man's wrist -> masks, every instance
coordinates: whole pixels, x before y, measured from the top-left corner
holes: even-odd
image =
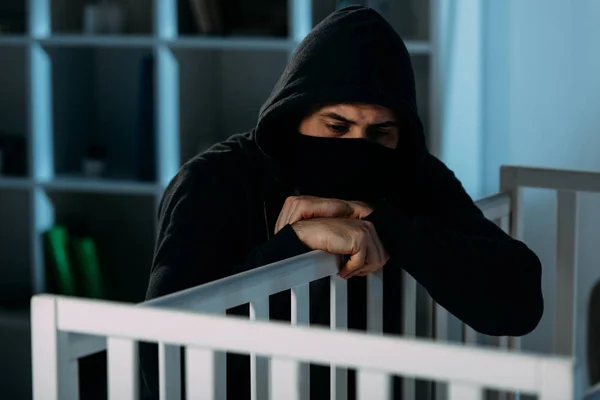
[[[400,238],[398,235],[398,229],[405,228],[409,225],[403,222],[410,222],[403,220],[407,217],[395,209],[395,207],[388,202],[384,200],[374,210],[374,211],[363,219],[373,224],[381,242],[388,253],[392,256],[396,249],[396,244]]]
[[[290,227],[295,233],[298,238],[302,243],[306,245],[306,242],[304,236],[304,228],[306,224],[308,221],[304,220],[300,220],[290,225]]]

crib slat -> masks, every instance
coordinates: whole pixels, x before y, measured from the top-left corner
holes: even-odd
[[[309,325],[310,321],[310,287],[308,283],[291,289],[291,323],[294,325]],[[309,399],[310,393],[310,384],[309,363],[298,363],[297,368],[300,393],[299,394],[301,399]]]
[[[347,331],[347,282],[333,274],[330,279],[330,326],[332,330]],[[333,400],[346,400],[348,395],[347,391],[348,373],[347,368],[331,365],[330,378],[331,382],[330,391],[330,398]]]
[[[449,393],[448,400],[483,400],[483,391],[480,387],[471,385],[461,384],[463,383],[450,382],[448,386],[449,386]]]
[[[291,289],[291,321],[293,325],[309,325],[310,309],[309,301],[310,299],[310,289],[309,284],[303,284],[305,285],[298,286]]]
[[[477,345],[478,339],[477,341],[478,336],[477,332],[466,324],[463,324],[463,343],[469,345]]]
[[[107,338],[107,345],[108,379],[108,396],[109,400],[137,400],[139,396],[138,390],[139,386],[138,373],[138,366],[137,343],[130,339],[112,338]]]
[[[558,363],[551,360],[544,360],[540,379],[540,390],[538,400],[551,400],[574,399],[574,377],[572,365],[566,365],[563,363]]]
[[[434,302],[434,338],[439,341],[447,341],[451,339],[449,333],[449,326],[450,316],[447,310],[440,305]],[[447,400],[447,394],[448,390],[446,382],[437,381],[433,383],[433,398],[436,400]]]
[[[508,400],[509,393],[504,391],[499,391],[495,390],[491,392],[488,400]],[[493,337],[493,344],[500,349],[508,349],[508,337],[504,336],[500,337]]]
[[[510,231],[510,218],[507,216],[500,218],[498,225],[504,232],[509,233]]]
[[[270,383],[270,391],[271,399],[302,400],[298,377],[298,363],[292,360],[274,358],[271,360],[272,372]]]
[[[383,333],[383,269],[380,270],[367,276],[367,330],[372,334]]]
[[[517,240],[524,240],[524,219],[523,188],[519,186],[514,170],[505,169],[501,169],[500,188],[502,193],[503,192],[509,193],[511,197],[510,208],[511,213],[509,223],[501,222],[501,224],[508,225],[510,235]],[[520,350],[521,346],[521,342],[520,338],[512,337],[509,340],[509,348],[512,350]],[[520,393],[510,393],[507,395],[509,400],[520,400]]]
[[[577,251],[577,192],[557,191],[557,224],[556,247],[556,309],[554,331],[554,353],[569,356],[574,353],[574,331],[576,310],[575,306]]]
[[[510,218],[507,214],[507,216],[502,217],[495,221],[496,225],[500,227],[505,233],[510,233]],[[496,346],[501,349],[508,349],[508,337],[496,337],[492,338]],[[489,400],[507,400],[508,393],[504,392],[497,391],[493,391],[489,397]]]
[[[402,301],[403,310],[402,317],[403,335],[407,337],[415,337],[416,335],[417,294],[417,284],[415,279],[404,270],[402,271],[403,291],[403,303]],[[411,378],[403,378],[403,398],[406,400],[414,400],[416,395],[415,380]]]
[[[213,351],[213,365],[214,371],[213,380],[214,384],[215,398],[220,399],[225,399],[227,396],[227,356],[226,352],[222,351]],[[226,310],[223,310],[216,314],[223,316],[226,316]]]
[[[214,351],[210,349],[187,347],[185,360],[186,370],[186,397],[189,399],[226,399],[226,355],[224,352]]]
[[[269,387],[269,359],[266,357],[258,356],[255,354],[251,354],[251,400],[261,400],[268,399]],[[266,298],[255,300],[250,303],[250,318],[253,320],[269,320],[269,297]]]
[[[186,365],[186,397],[189,399],[221,399],[216,395],[215,364],[214,352],[210,349],[186,347],[185,363]]]
[[[507,216],[502,217],[495,221],[496,225],[502,229],[506,233],[510,233],[510,215],[505,215]],[[508,337],[505,336],[501,337],[496,337],[492,338],[493,344],[501,349],[509,349],[509,341]],[[509,400],[509,392],[492,391],[489,396],[488,400]],[[512,394],[512,399],[516,395]]]
[[[497,225],[506,233],[510,233],[510,216],[508,215],[501,218],[497,221]],[[508,337],[497,337],[497,343],[498,348],[505,349],[509,349],[509,342]],[[510,395],[506,392],[496,391],[493,396],[491,400],[497,399],[498,400],[508,400]]]
[[[368,371],[363,371],[359,370],[357,373],[357,400],[386,399],[391,399],[391,381],[390,376],[384,373]]]
[[[521,348],[521,338],[519,337],[509,337],[507,338],[508,344],[508,346],[507,346],[509,350],[518,352]],[[507,400],[521,400],[522,398],[519,392],[509,392],[506,394]]]
[[[158,343],[159,353],[159,396],[160,400],[177,400],[181,399],[181,364],[180,347],[178,346],[167,345],[163,343]]]
[[[433,303],[434,313],[434,330],[433,334],[435,339],[441,341],[445,341],[449,340],[449,332],[448,334],[449,326],[449,315],[448,311],[434,301]]]
[[[69,333],[58,330],[57,323],[56,300],[51,298],[33,297],[31,309],[32,366],[33,400],[77,400],[79,391],[78,384],[79,379],[77,361],[68,359]]]
[[[367,276],[367,329],[370,334],[383,334],[383,269],[380,270]],[[377,389],[377,379],[383,379],[387,382],[381,385],[389,390],[391,383],[391,377],[384,375],[375,379],[375,375],[372,376],[368,373],[361,373],[359,370],[357,380],[358,390],[361,394],[360,386],[368,388],[359,399],[367,399],[363,396],[368,393],[379,394],[384,393]],[[370,398],[386,398],[388,397],[372,396]],[[366,378],[366,382],[362,383],[361,380]]]
[[[505,233],[510,233],[510,216],[507,215],[494,221]],[[494,344],[500,349],[508,349],[508,337],[503,336],[493,338]],[[490,396],[490,400],[508,400],[508,393],[499,391],[493,391]]]
[[[417,299],[417,285],[416,280],[405,271],[402,271],[403,287],[403,330],[404,336],[413,337],[416,335],[416,321]]]

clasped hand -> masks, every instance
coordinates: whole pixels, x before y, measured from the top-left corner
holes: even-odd
[[[292,196],[287,198],[278,218],[275,228],[275,234],[286,225],[290,224],[302,242],[313,250],[322,250],[330,253],[349,256],[348,260],[338,274],[342,279],[347,279],[353,276],[365,276],[378,270],[384,266],[389,259],[389,255],[382,244],[372,223],[362,219],[374,211],[367,204],[359,202],[315,197],[311,196]]]

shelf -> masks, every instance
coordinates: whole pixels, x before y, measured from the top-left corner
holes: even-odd
[[[96,30],[100,30],[105,32],[118,30],[125,35],[151,35],[153,28],[154,1],[111,0],[109,4],[121,6],[116,11],[121,13],[120,24],[116,19],[111,18],[112,23],[116,22],[118,26],[109,27],[96,24]],[[54,33],[63,34],[81,34],[85,33],[84,22],[87,6],[99,2],[70,0],[53,0],[50,2],[50,25]]]
[[[60,192],[120,194],[131,195],[156,195],[160,193],[161,189],[159,185],[151,183],[131,181],[125,181],[110,179],[99,179],[80,177],[57,177],[51,181],[40,183],[45,190]]]
[[[22,35],[0,34],[0,47],[9,46],[24,46],[28,44],[30,39],[26,36]]]
[[[182,163],[186,161],[214,143],[225,139],[234,133],[248,131],[254,128],[261,105],[268,97],[288,60],[288,54],[284,52],[245,50],[217,53],[178,48],[174,53],[179,69],[179,104],[180,158]]]
[[[289,51],[295,49],[296,43],[292,40],[284,38],[279,38],[243,36],[222,37],[198,36],[180,36],[179,38],[167,41],[165,42],[171,47],[177,49],[202,49],[225,50],[282,50]]]
[[[43,233],[56,224],[87,230],[96,242],[99,262],[108,287],[109,299],[136,303],[144,300],[157,236],[157,202],[180,165],[199,152],[237,132],[253,129],[261,106],[268,97],[305,29],[315,25],[338,5],[341,0],[272,0],[282,7],[279,12],[282,29],[272,29],[273,37],[260,28],[270,26],[273,18],[252,18],[251,13],[260,11],[253,0],[231,0],[247,7],[241,26],[232,20],[224,36],[198,34],[189,0],[110,0],[122,4],[126,20],[120,34],[84,34],[84,6],[94,1],[60,0],[43,1],[0,0],[0,10],[9,3],[23,11],[22,28],[0,35],[0,133],[10,135],[12,160],[24,160],[0,174],[0,331],[2,339],[0,375],[16,377],[2,387],[7,398],[27,399],[31,391],[30,373],[29,298],[34,288],[44,286],[45,260]],[[437,37],[429,38],[428,0],[388,0],[390,21],[404,39],[414,64],[419,111],[425,126],[437,117],[429,112],[437,91],[430,86],[432,74],[436,74]],[[99,145],[105,148],[106,169],[100,178],[86,178],[82,161],[93,152],[89,149]],[[98,392],[86,387],[86,374],[106,385],[106,365],[87,374],[80,362],[81,392],[97,396]],[[192,22],[184,30],[184,15]]]
[[[155,39],[150,36],[120,35],[96,35],[74,34],[65,34],[63,35],[54,35],[47,38],[39,39],[39,42],[46,47],[90,47],[133,48],[152,47],[155,43]]]
[[[20,183],[9,178],[16,177],[28,177],[28,125],[27,121],[28,115],[28,100],[27,89],[28,85],[27,66],[27,48],[22,46],[0,47],[0,160],[0,180],[10,179],[0,184],[0,188],[4,183],[10,186]]]
[[[12,190],[0,189],[0,253],[2,257],[0,264],[0,307],[8,303],[13,303],[18,299],[26,298],[32,293],[31,274],[31,256],[30,247],[32,235],[31,192],[24,190]]]
[[[109,300],[132,302],[141,302],[144,298],[151,266],[155,236],[156,202],[154,197],[133,195],[118,195],[110,193],[83,193],[46,191],[48,202],[51,206],[55,223],[84,232],[94,240],[103,283]]]
[[[153,181],[156,176],[154,145],[154,103],[152,99],[154,87],[154,70],[153,53],[150,49],[100,48],[60,48],[47,49],[52,62],[53,112],[53,153],[55,174],[59,176],[83,176],[84,160],[90,155],[104,157],[106,167],[103,177],[114,179],[128,178],[135,181]]]
[[[30,312],[29,301],[23,305],[19,307],[8,307],[0,306],[0,331],[6,332],[4,331],[10,329],[30,330]]]
[[[32,40],[46,47],[96,47],[119,48],[149,48],[155,45],[163,44],[175,49],[237,50],[254,50],[293,51],[299,43],[291,39],[279,38],[244,36],[221,37],[199,36],[181,36],[175,39],[165,40],[156,39],[150,36],[120,35],[94,35],[73,34],[69,35],[53,35],[47,38],[36,39]],[[424,40],[406,40],[406,45],[410,54],[429,54],[431,50],[430,43]],[[23,46],[29,44],[30,38],[23,36],[10,36],[4,37],[0,35],[0,47],[7,46]]]
[[[430,54],[431,50],[431,45],[429,42],[425,41],[405,41],[405,43],[409,53],[412,55],[425,55]]]
[[[406,42],[414,42],[429,41],[430,22],[430,0],[386,0],[383,8],[380,12],[395,29]],[[351,0],[313,0],[313,27],[320,22],[343,3],[349,4],[356,3],[362,3]]]
[[[6,189],[13,190],[25,190],[33,188],[33,182],[31,179],[6,176],[0,175],[0,190]]]
[[[294,49],[296,45],[294,41],[283,38],[255,37],[226,37],[190,36],[167,40],[160,40],[147,36],[103,35],[74,35],[56,35],[38,40],[44,47],[96,47],[119,48],[136,48],[151,47],[157,44],[163,44],[175,49],[198,49],[221,50],[277,50],[289,51]],[[23,43],[27,43],[26,39]]]
[[[2,356],[0,363],[0,376],[6,377],[2,381],[2,398],[9,399],[32,400],[32,376],[31,329],[29,300],[19,307],[15,308],[0,308],[0,353]]]
[[[387,9],[384,14],[387,20],[406,41],[416,40],[417,41],[427,41],[429,38],[430,20],[429,22],[430,10],[430,0],[402,0],[404,1],[391,0]]]

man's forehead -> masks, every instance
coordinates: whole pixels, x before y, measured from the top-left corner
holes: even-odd
[[[346,119],[358,122],[360,121],[371,122],[394,121],[396,120],[395,113],[391,110],[385,107],[378,105],[359,103],[340,103],[338,104],[331,104],[320,107],[317,112],[320,116],[333,118],[338,117],[342,117]]]

